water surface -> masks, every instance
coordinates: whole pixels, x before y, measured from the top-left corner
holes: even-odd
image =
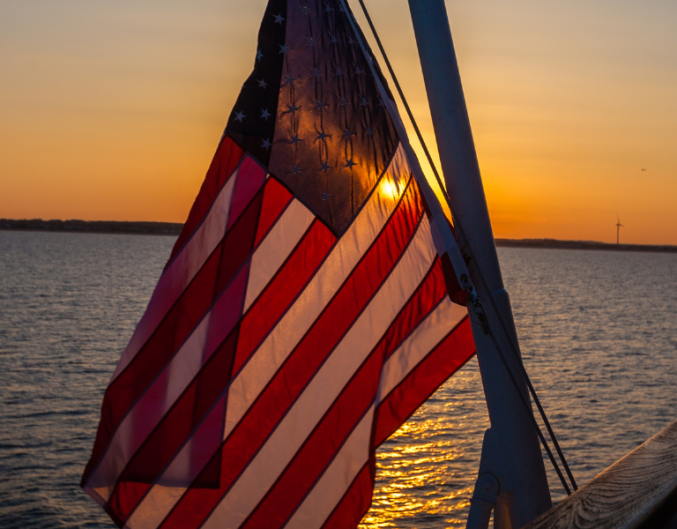
[[[92,234],[0,232],[0,528],[114,528],[105,513],[77,487],[93,443],[103,391],[123,349],[141,315],[174,241],[174,237]],[[506,285],[511,294],[525,362],[579,483],[584,483],[677,417],[677,255],[508,248],[499,250]],[[378,452],[378,482],[373,507],[361,527],[436,528],[463,527],[477,470],[482,436],[488,422],[477,364],[474,359],[444,385]],[[564,494],[550,468],[549,478],[555,500]]]

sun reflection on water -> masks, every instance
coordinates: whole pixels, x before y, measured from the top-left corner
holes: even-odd
[[[468,398],[465,388],[479,382],[471,366],[459,372],[446,383],[420,410],[381,446],[376,457],[376,485],[371,508],[360,524],[360,529],[402,528],[457,528],[465,525],[472,488],[468,484],[474,482],[479,456],[482,434],[487,425],[482,419],[485,415],[483,402]]]

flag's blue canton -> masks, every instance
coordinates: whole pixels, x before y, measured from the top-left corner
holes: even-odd
[[[240,145],[266,166],[269,162],[274,136],[283,65],[283,57],[277,50],[284,44],[286,36],[287,0],[270,0],[259,31],[254,70],[243,86],[242,90],[229,118],[226,132]]]
[[[398,140],[394,126],[380,97],[368,63],[354,35],[347,17],[353,15],[343,11],[339,1],[291,0],[270,3],[260,34],[255,69],[243,89],[229,120],[227,132],[268,167],[271,173],[283,183],[339,236],[345,231],[372,190],[397,148]]]

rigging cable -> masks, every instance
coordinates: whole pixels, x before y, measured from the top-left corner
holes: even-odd
[[[454,215],[450,198],[415,119],[377,32],[363,0],[358,0],[402,101],[432,170],[454,219],[456,226],[465,242],[469,253],[473,257],[473,253],[463,233],[462,227]],[[494,310],[516,358],[518,365],[541,416],[572,486],[575,492],[578,488],[575,480],[544,410],[518,353],[517,348],[498,309],[496,302],[477,261],[473,258],[477,271]],[[510,367],[491,330],[489,330],[490,337],[519,395],[522,402],[526,408],[544,448],[567,493],[571,494],[570,490],[539,427]]]

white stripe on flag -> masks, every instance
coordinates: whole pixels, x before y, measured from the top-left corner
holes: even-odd
[[[145,312],[136,328],[130,341],[123,353],[109,384],[110,385],[131,361],[153,333],[169,310],[201,268],[225,234],[235,185],[240,174],[246,173],[249,179],[252,172],[265,172],[262,168],[247,156],[234,171],[238,174],[232,174],[215,199],[205,219],[196,231],[160,278]]]
[[[242,269],[221,296],[158,376],[138,399],[118,427],[104,455],[86,483],[96,490],[103,499],[108,501],[116,481],[143,442],[159,423],[171,406],[191,382],[200,369],[238,322],[240,315],[241,302],[244,292],[247,270]]]
[[[248,274],[243,270],[199,323],[157,378],[147,389],[120,424],[103,458],[87,482],[107,501],[113,490],[113,485],[140,445],[185,390],[203,366],[237,322],[240,316],[239,309],[243,289],[241,284]],[[271,261],[280,266],[302,237],[314,217],[305,206],[295,199],[254,253],[251,260],[259,265],[255,288],[262,288],[275,272],[270,266],[262,265],[268,255],[272,256]]]
[[[202,529],[237,528],[252,511],[277,479],[372,350],[376,346],[399,312],[416,290],[426,275],[436,255],[427,217],[424,217],[412,241],[399,262],[366,308],[328,358],[273,433],[205,523]],[[231,391],[229,400],[247,398]]]
[[[171,486],[164,486],[155,484],[152,489],[152,494],[147,495],[144,499],[141,508],[136,509],[124,526],[124,529],[144,529],[157,528],[162,522],[169,512],[168,505],[172,506],[176,504],[187,489],[185,487]]]
[[[397,205],[394,200],[382,200],[378,193],[374,193],[358,216],[338,242],[318,272],[311,280],[297,300],[267,337],[233,381],[229,391],[224,440],[233,429],[330,301],[381,232]],[[400,147],[388,170],[391,182],[399,182],[400,189],[405,189],[409,172],[403,151]]]
[[[373,404],[341,448],[336,456],[319,480],[289,521],[283,528],[287,529],[301,529],[320,528],[329,517],[369,458],[374,407]]]
[[[396,388],[417,365],[434,349],[437,344],[467,316],[467,309],[451,302],[448,296],[445,296],[442,302],[428,315],[387,360],[382,369],[379,391],[380,401],[384,400],[392,390]]]
[[[256,362],[250,361],[235,379],[234,384],[244,376],[247,383],[256,389],[247,395],[252,399],[241,405],[233,403],[233,396],[228,391],[225,438],[239,421],[258,394],[278,369],[272,371],[264,363],[272,362],[271,357],[278,358],[287,356],[359,262],[364,252],[369,249],[394,211],[396,204],[394,200],[374,193],[342,238],[338,242],[316,275],[309,283],[299,298],[271,333],[252,360],[259,358]],[[186,486],[169,492],[166,487],[154,485],[133,513],[127,523],[129,527],[147,527],[137,521],[153,519],[160,523],[167,515],[201,469],[190,465],[191,471],[184,477]],[[400,145],[386,173],[386,177],[404,191],[410,174],[403,150]],[[163,483],[168,481],[165,477],[176,476],[187,466],[186,461],[190,456],[190,442],[187,442],[157,482]],[[252,368],[253,364],[265,366],[262,368]],[[226,399],[226,394],[219,399]]]
[[[293,199],[279,220],[273,227],[252,257],[248,285],[244,307],[245,313],[283,264],[305,233],[315,217],[309,209],[296,199]]]
[[[445,337],[467,316],[467,309],[452,303],[447,297],[429,314],[388,359],[383,366],[379,391],[379,401],[384,400],[432,350]],[[313,520],[323,521],[329,515],[368,458],[368,437],[365,446],[354,443],[358,428],[367,428],[367,437],[370,433],[371,424],[365,427],[364,419],[341,450],[332,464],[287,525],[287,529],[313,527]],[[156,484],[153,498],[149,498],[143,509],[134,514],[134,522],[137,527],[155,527],[163,520],[152,516],[159,512],[167,511],[156,504],[160,498],[164,498],[164,503],[176,503],[186,488],[162,487]],[[367,450],[367,455],[345,461],[355,450]],[[374,412],[370,411],[370,421]],[[127,528],[132,528],[131,521]],[[356,446],[348,448],[351,443]]]

